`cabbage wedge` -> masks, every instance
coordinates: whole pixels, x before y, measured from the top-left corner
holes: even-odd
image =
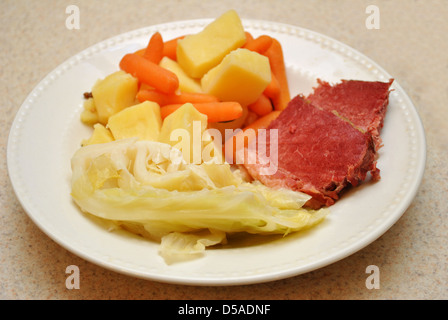
[[[184,161],[181,151],[165,143],[132,139],[127,139],[81,147],[71,159],[72,174],[71,187],[73,200],[83,211],[115,223],[131,231],[160,242],[160,253],[167,263],[186,260],[200,256],[206,247],[226,242],[226,234],[240,232],[255,234],[286,234],[313,226],[323,220],[327,213],[327,209],[307,210],[302,207],[311,197],[299,192],[271,189],[259,183],[244,181],[238,171],[232,170],[229,164],[217,164],[213,163],[191,164]]]

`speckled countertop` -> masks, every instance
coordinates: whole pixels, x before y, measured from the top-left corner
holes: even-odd
[[[159,1],[99,0],[57,1],[3,0],[0,4],[0,41],[2,53],[0,57],[0,109],[0,299],[448,299],[448,251],[447,247],[448,179],[446,164],[448,157],[448,57],[448,4],[445,0],[415,1],[402,0],[388,1],[357,1],[349,0],[327,1],[265,0],[225,1],[173,0]],[[179,20],[216,17],[229,8],[235,8],[242,18],[268,20],[296,25],[322,33],[345,43],[370,57],[395,77],[414,102],[425,127],[427,143],[427,159],[425,175],[416,197],[406,212],[388,232],[360,251],[340,261],[323,268],[295,277],[266,283],[240,286],[201,287],[167,284],[134,278],[113,272],[86,261],[61,247],[42,232],[25,213],[15,195],[10,182],[6,162],[7,141],[12,122],[22,102],[39,81],[62,62],[89,46],[120,33],[155,24]],[[82,287],[78,290],[67,290],[65,283],[67,276],[65,268],[70,265],[77,265],[82,273]],[[378,265],[381,271],[381,289],[368,290],[365,285],[367,265]],[[372,3],[380,9],[380,30],[370,30],[365,27],[366,7]],[[80,30],[66,29],[66,6],[76,4],[80,10]]]

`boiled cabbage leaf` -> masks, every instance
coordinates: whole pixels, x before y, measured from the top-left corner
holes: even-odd
[[[165,143],[132,139],[127,139],[81,147],[73,156],[71,162],[72,170],[71,193],[75,202],[82,210],[95,216],[115,223],[131,231],[161,242],[160,253],[168,263],[198,256],[209,246],[226,242],[226,234],[240,232],[255,234],[286,234],[313,226],[323,220],[327,213],[327,209],[313,210],[304,209],[303,206],[311,197],[303,193],[280,189],[271,189],[260,183],[244,181],[241,175],[227,164],[204,163],[200,164],[190,164],[184,160],[180,151]]]

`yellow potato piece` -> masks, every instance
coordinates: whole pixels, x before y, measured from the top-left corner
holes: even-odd
[[[90,138],[86,140],[83,140],[82,145],[83,146],[94,144],[97,144],[110,142],[114,140],[114,139],[111,133],[106,127],[99,123],[97,123],[93,125],[94,130]]]
[[[135,98],[138,88],[138,80],[125,72],[120,70],[109,75],[105,78],[97,82],[92,89],[92,93],[96,110],[98,115],[98,121],[103,124],[106,125],[110,116],[130,106],[135,104]]]
[[[145,101],[145,102],[126,108],[110,117],[107,126],[116,140],[136,137],[142,140],[146,140],[157,141],[160,133],[162,122],[159,105],[155,102]]]
[[[202,88],[199,80],[191,78],[180,66],[177,62],[165,56],[162,59],[159,64],[162,67],[176,74],[179,80],[179,90],[182,92],[191,92],[195,93],[198,92],[202,92]]]
[[[80,119],[84,124],[92,126],[93,125],[97,123],[98,123],[98,116],[94,103],[93,98],[89,98],[83,102],[83,111],[81,112]]]
[[[246,40],[245,32],[241,21],[235,10],[229,10],[209,24],[200,32],[196,34],[189,35],[178,41],[177,52],[177,61],[182,68],[191,78],[200,78],[209,70],[219,64],[226,55],[233,50],[242,46]]]
[[[255,52],[245,49],[237,49],[228,54],[219,65],[209,71],[201,80],[201,84],[204,92],[217,96],[221,101],[234,101],[239,102],[242,106],[246,106],[256,101],[262,93],[271,80],[271,73],[269,61],[267,57]]]
[[[200,164],[202,161],[202,150],[204,146],[203,135],[207,127],[207,116],[197,111],[191,103],[186,103],[164,119],[159,138],[159,142],[166,143],[182,151],[183,158],[188,163]]]

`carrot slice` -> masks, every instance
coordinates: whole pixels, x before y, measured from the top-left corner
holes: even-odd
[[[237,142],[241,139],[246,139],[242,145],[239,145],[240,148],[247,147],[257,136],[259,129],[266,129],[270,124],[273,121],[280,115],[281,111],[277,110],[269,113],[264,116],[259,118],[228,139],[226,141],[224,145],[224,153],[226,158],[229,163],[235,163],[237,151],[241,149],[237,149]],[[245,133],[250,129],[254,131],[255,134],[251,135]]]
[[[152,35],[144,52],[143,57],[156,64],[158,64],[163,57],[164,45],[163,39],[160,33],[158,32],[157,32]]]
[[[270,64],[272,73],[278,81],[280,88],[280,92],[277,97],[273,97],[273,105],[276,110],[281,110],[285,109],[290,100],[290,93],[289,89],[283,52],[282,47],[280,43],[276,38],[272,38],[272,44],[263,54],[268,57]]]
[[[280,85],[275,75],[271,72],[271,80],[270,82],[265,89],[263,93],[267,96],[267,97],[272,99],[277,98],[280,93],[281,90]]]
[[[236,102],[210,102],[206,103],[193,103],[193,106],[201,113],[205,114],[208,118],[208,122],[216,122],[231,121],[236,119],[242,116],[243,110],[240,104]],[[161,115],[162,119],[164,119],[175,111],[184,104],[172,104],[161,107]]]
[[[136,54],[142,56],[144,55],[146,48],[142,48],[144,49],[140,49],[134,52]]]
[[[260,53],[261,54],[267,50],[272,44],[273,38],[267,35],[262,35],[246,43],[243,47],[243,48]]]
[[[245,30],[246,41],[244,45],[243,46],[243,47],[247,45],[252,41],[254,40],[254,38],[250,32],[246,31]]]
[[[167,70],[139,55],[134,53],[129,53],[124,56],[120,62],[120,68],[124,71],[136,77],[139,81],[148,85],[164,93],[175,93],[179,86],[179,81],[177,76],[171,71]]]
[[[265,94],[261,94],[259,98],[253,103],[249,105],[248,104],[248,108],[259,116],[263,116],[273,111],[273,109],[271,101]]]
[[[137,95],[137,99],[141,102],[147,101],[151,101],[158,102],[159,106],[163,106],[173,104],[184,104],[189,102],[192,103],[198,103],[219,102],[219,99],[215,96],[209,94],[203,93],[198,93],[182,92],[178,94],[169,94],[163,93],[153,89],[146,90],[140,90]]]
[[[265,129],[269,126],[271,122],[277,118],[280,115],[281,111],[277,110],[276,110],[269,113],[264,116],[259,118],[256,120],[251,124],[244,128],[243,130],[250,129],[248,128],[255,130],[261,129]]]
[[[180,36],[170,40],[164,42],[163,52],[163,56],[166,56],[171,59],[177,61],[177,44],[178,40],[182,39],[186,36],[184,35],[185,36]]]

